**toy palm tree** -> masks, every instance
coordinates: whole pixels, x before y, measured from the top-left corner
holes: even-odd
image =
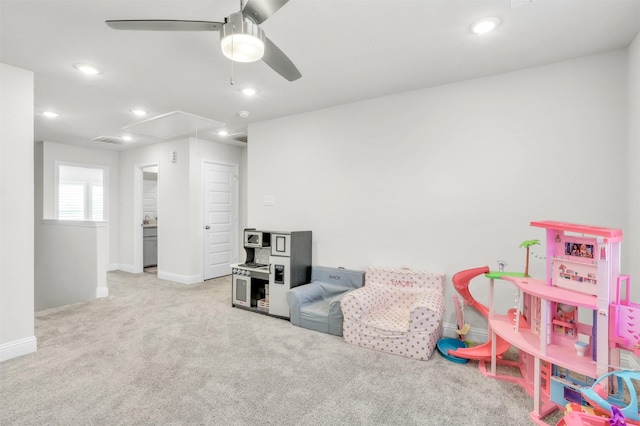
[[[521,243],[519,247],[521,248],[524,247],[526,248],[526,259],[525,270],[524,274],[527,278],[529,275],[528,271],[529,269],[529,263],[530,247],[534,245],[540,245],[540,241],[536,239],[537,240],[527,240]]]

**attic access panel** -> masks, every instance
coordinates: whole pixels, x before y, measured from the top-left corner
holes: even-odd
[[[223,126],[226,124],[214,120],[181,111],[175,111],[164,114],[154,117],[123,127],[125,129],[131,132],[155,137],[163,139],[174,139],[181,136],[186,136],[215,129]]]

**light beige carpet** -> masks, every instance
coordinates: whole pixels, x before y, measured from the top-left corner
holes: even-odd
[[[295,327],[286,321],[230,307],[230,276],[189,286],[158,280],[155,275],[112,272],[108,277],[110,297],[36,313],[37,353],[0,363],[0,424],[5,425],[411,425],[531,425],[532,399],[516,385],[483,377],[474,362],[459,365],[446,360],[436,352],[429,361],[421,362],[344,344],[342,338]]]

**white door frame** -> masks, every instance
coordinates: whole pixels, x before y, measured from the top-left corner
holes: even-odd
[[[133,273],[143,273],[143,229],[142,225],[144,220],[143,213],[143,169],[149,167],[158,167],[158,189],[160,186],[160,170],[159,161],[153,161],[155,162],[139,163],[134,165],[134,170],[133,183],[134,183],[133,198]],[[160,217],[160,197],[158,190],[157,199],[157,216]],[[158,234],[158,271],[160,266],[160,238]]]
[[[201,177],[202,214],[201,223],[202,228],[201,237],[201,246],[202,274],[203,280],[206,279],[206,265],[207,263],[205,246],[206,242],[204,236],[206,213],[206,189],[205,178],[206,164],[212,164],[232,167],[234,175],[233,186],[233,193],[234,201],[232,206],[234,215],[233,219],[232,243],[233,251],[230,256],[231,263],[237,263],[239,260],[239,241],[240,237],[239,222],[239,164],[213,160],[207,160],[203,159],[201,169],[202,170]]]

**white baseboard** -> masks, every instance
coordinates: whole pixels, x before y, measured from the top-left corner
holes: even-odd
[[[475,329],[472,327],[467,335],[465,340],[470,340],[475,342],[482,343],[488,341],[488,335],[487,330]],[[443,333],[444,337],[458,337],[456,332],[457,328],[456,324],[445,323],[443,326]]]
[[[117,266],[117,270],[130,273],[136,273],[135,269],[133,265],[123,264],[118,264]]]
[[[30,336],[32,337],[25,338],[10,342],[0,345],[0,362],[2,362],[13,358],[32,353],[37,351],[37,340],[35,336]]]
[[[193,284],[198,283],[203,281],[201,275],[193,275],[191,276],[161,271],[157,271],[157,277],[160,279],[173,282],[190,285]]]
[[[109,292],[108,287],[104,286],[106,287],[97,287],[96,294],[96,298],[104,298],[109,296]]]
[[[203,281],[202,275],[185,275],[162,271],[159,270],[157,273],[157,278],[164,280],[189,285],[201,282]],[[118,270],[129,273],[137,273],[133,265],[122,264],[118,264]]]

